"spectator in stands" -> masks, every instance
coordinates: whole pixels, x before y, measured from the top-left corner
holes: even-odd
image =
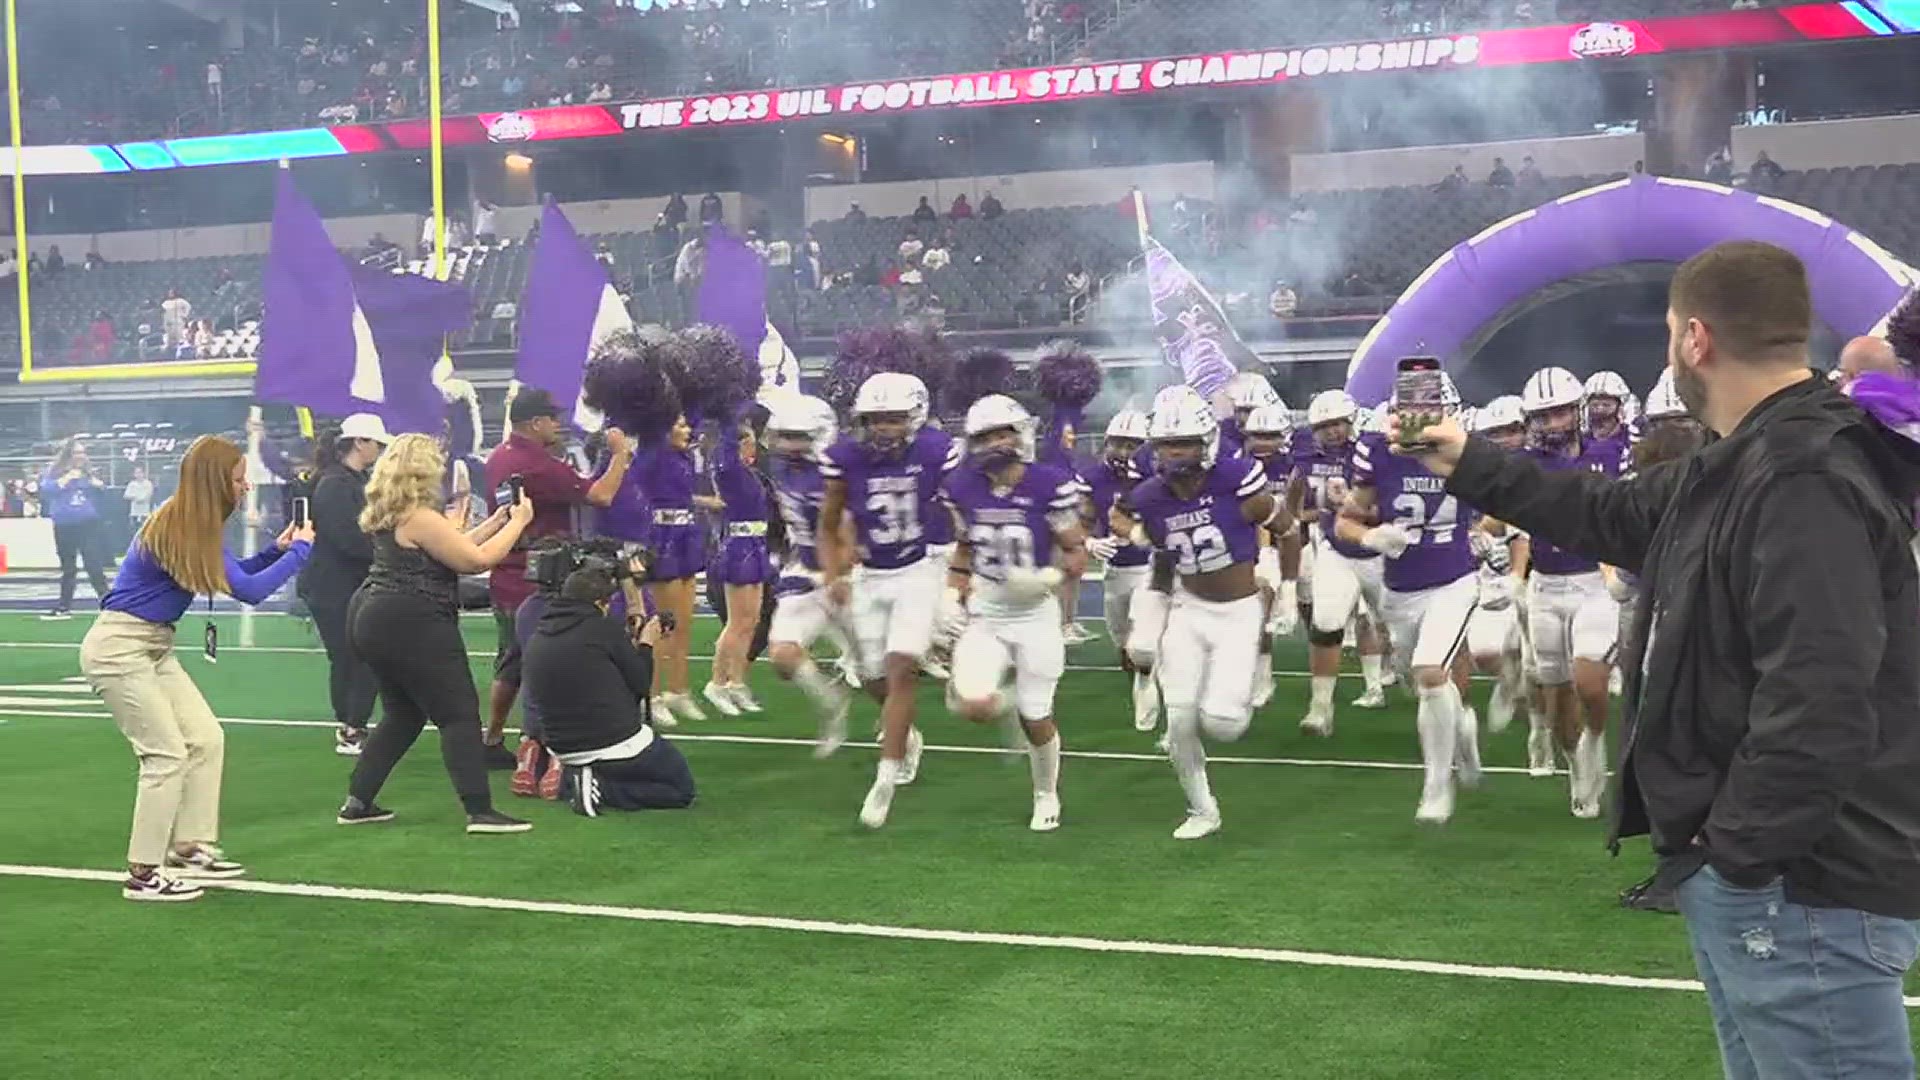
[[[1063,281],[1063,288],[1066,304],[1066,321],[1071,324],[1077,324],[1083,318],[1091,296],[1092,279],[1081,260],[1075,260],[1069,267]]]
[[[214,331],[211,319],[202,318],[196,321],[186,345],[190,355],[197,358],[207,358],[213,356],[214,346]]]
[[[857,287],[875,287],[882,284],[882,272],[877,255],[869,255],[866,261],[853,274],[853,284]]]
[[[164,348],[170,352],[176,350],[186,339],[189,319],[193,310],[192,304],[181,296],[177,288],[170,288],[165,299],[160,304],[164,338]]]
[[[1003,216],[1005,211],[1003,206],[991,190],[985,195],[979,208],[980,215],[983,220],[990,221],[996,220]]]
[[[57,244],[49,247],[44,264],[44,269],[49,273],[57,273],[66,269],[66,261]]]
[[[474,242],[480,246],[489,248],[497,244],[497,209],[495,205],[484,199],[477,203],[474,216]]]
[[[1632,175],[1643,175],[1645,172],[1645,165],[1644,160],[1637,160],[1633,163],[1632,170]]]
[[[768,245],[757,228],[749,228],[744,239],[745,245],[763,260],[767,259],[769,250]]]
[[[902,240],[897,249],[898,258],[904,263],[910,263],[917,262],[925,248],[916,229],[910,226],[906,230]]]
[[[89,271],[104,267],[108,262],[96,251],[89,251],[83,259],[83,269]]]
[[[41,255],[37,252],[30,251],[26,266],[29,277],[41,274],[44,270],[44,264]]]
[[[1733,180],[1733,164],[1730,149],[1723,147],[1712,154],[1706,163],[1703,177],[1708,181],[1730,185]]]
[[[798,270],[804,288],[824,288],[825,280],[822,271],[821,245],[810,227],[805,232],[801,247],[801,256]]]
[[[1770,185],[1776,183],[1784,176],[1785,170],[1777,163],[1772,160],[1766,151],[1762,150],[1758,154],[1748,173],[1749,184],[1765,184]]]
[[[854,202],[849,205],[849,208],[842,219],[849,222],[863,222],[867,220],[867,215],[858,202]]]
[[[1297,294],[1285,280],[1277,280],[1270,295],[1269,304],[1270,315],[1278,319],[1285,319],[1293,317],[1297,310],[1298,302]]]
[[[974,216],[974,208],[969,204],[966,194],[962,192],[956,196],[950,207],[949,217],[955,221],[970,219]]]
[[[668,224],[677,230],[688,223],[689,217],[687,204],[682,194],[675,192],[670,197],[663,212]]]
[[[1470,184],[1463,165],[1456,164],[1451,172],[1444,177],[1438,186],[1438,190],[1443,193],[1455,193],[1463,190]]]
[[[669,222],[666,211],[658,214],[650,232],[650,257],[654,259],[665,259],[675,255],[679,248],[678,230]]]
[[[1488,186],[1495,188],[1512,188],[1515,183],[1515,176],[1501,157],[1496,157],[1487,180]]]
[[[206,65],[205,74],[207,93],[208,97],[214,102],[216,109],[224,107],[223,84],[223,72],[219,62],[210,62]]]
[[[928,272],[938,271],[950,265],[952,258],[949,239],[945,235],[934,238],[921,257],[921,265]]]
[[[701,199],[699,210],[700,221],[703,226],[722,222],[724,218],[724,209],[722,199],[717,193],[710,192]]]
[[[931,207],[928,196],[921,195],[918,204],[912,214],[912,218],[915,223],[935,223],[938,218],[937,212]]]
[[[85,340],[84,358],[93,361],[102,361],[111,359],[114,355],[116,340],[116,332],[114,322],[109,312],[102,310],[97,312],[89,326]]]
[[[18,265],[12,250],[0,252],[0,282],[12,282],[18,275],[19,270]]]
[[[1536,165],[1534,159],[1531,155],[1523,156],[1522,165],[1517,177],[1517,185],[1524,189],[1536,188],[1544,184],[1544,177]]]

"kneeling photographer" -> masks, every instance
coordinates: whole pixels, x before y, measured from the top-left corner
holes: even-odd
[[[623,588],[633,592],[631,565],[611,567],[592,559],[567,577],[558,597],[551,598],[522,654],[521,675],[526,695],[538,703],[546,750],[566,769],[565,788],[575,812],[592,818],[603,809],[636,810],[686,808],[695,798],[694,780],[682,753],[654,730],[650,716],[653,646],[663,629],[658,618],[640,615],[641,602],[628,594],[629,611],[634,613],[626,626],[608,613],[615,595]]]

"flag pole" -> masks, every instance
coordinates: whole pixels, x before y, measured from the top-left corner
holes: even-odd
[[[259,486],[249,483],[245,508],[245,528],[243,533],[242,548],[243,557],[248,559],[259,552]],[[247,454],[249,472],[255,472],[257,466],[263,470],[261,453],[263,437],[263,408],[257,404],[250,407],[248,425]],[[240,621],[240,645],[251,648],[255,642],[255,613],[253,605],[243,605]]]

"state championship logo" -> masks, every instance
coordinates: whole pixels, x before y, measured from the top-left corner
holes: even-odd
[[[498,115],[487,127],[487,135],[491,142],[515,142],[528,140],[534,137],[535,125],[531,118],[519,112],[509,112]]]
[[[1637,47],[1637,36],[1632,28],[1623,24],[1610,22],[1596,22],[1580,27],[1572,36],[1569,43],[1569,51],[1573,56],[1581,58],[1600,58],[1621,57],[1633,54]]]

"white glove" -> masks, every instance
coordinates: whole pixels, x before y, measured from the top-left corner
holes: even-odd
[[[1262,548],[1258,556],[1255,567],[1256,582],[1265,591],[1277,593],[1282,579],[1278,551],[1274,547]]]
[[[1509,576],[1508,580],[1512,583],[1510,591],[1514,607],[1524,620],[1527,616],[1529,608],[1530,589],[1525,581]]]
[[[1167,621],[1169,602],[1169,595],[1150,588],[1141,588],[1132,592],[1129,610],[1132,626],[1126,647],[1129,658],[1136,668],[1147,669],[1152,667],[1156,659],[1158,645]]]
[[[1037,601],[1054,592],[1062,582],[1063,576],[1058,568],[1046,567],[1041,569],[1014,568],[1009,570],[1006,581],[1006,588],[1011,598],[1020,601]]]
[[[1292,636],[1298,628],[1299,619],[1298,604],[1298,583],[1293,580],[1281,580],[1267,624],[1267,631],[1271,634],[1282,637]]]
[[[1482,578],[1479,591],[1479,606],[1483,609],[1496,612],[1507,609],[1514,603],[1513,579],[1507,575],[1495,575]]]
[[[1388,523],[1371,528],[1362,536],[1362,545],[1389,558],[1399,558],[1413,542],[1413,538],[1407,530],[1396,524]]]
[[[1110,562],[1117,553],[1122,545],[1120,539],[1110,536],[1089,538],[1086,542],[1086,548],[1090,555],[1104,562]]]

